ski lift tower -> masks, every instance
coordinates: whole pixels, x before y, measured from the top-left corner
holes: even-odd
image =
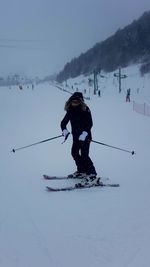
[[[114,73],[114,77],[117,77],[119,80],[119,93],[121,93],[121,79],[126,78],[127,78],[127,75],[122,75],[121,72],[121,67],[119,67],[119,72],[118,73]]]
[[[94,75],[94,94],[95,96],[98,91],[98,78],[97,77],[99,73],[100,75],[101,69],[96,68],[96,70],[95,68],[93,73]]]

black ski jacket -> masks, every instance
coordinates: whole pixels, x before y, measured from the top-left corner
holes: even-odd
[[[76,141],[77,141],[80,135],[81,135],[83,131],[85,131],[89,134],[88,135],[86,139],[86,140],[90,140],[92,139],[91,130],[93,123],[91,114],[90,110],[86,105],[86,107],[85,111],[80,108],[82,107],[71,107],[66,113],[66,114],[61,122],[61,127],[62,131],[65,129],[69,121],[70,121],[72,130],[73,140]]]

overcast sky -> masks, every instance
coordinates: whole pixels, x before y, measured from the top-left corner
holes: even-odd
[[[22,74],[43,76],[60,71],[68,61],[86,51],[97,43],[105,39],[116,32],[117,28],[122,28],[141,16],[146,11],[150,11],[150,0],[65,0],[0,0],[0,76],[11,74],[16,72]]]

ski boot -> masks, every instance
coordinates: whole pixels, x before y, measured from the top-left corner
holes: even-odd
[[[100,185],[101,181],[100,183],[100,177],[98,177],[94,174],[89,174],[91,175],[86,175],[81,182],[78,183],[74,186],[79,187],[87,187],[85,186],[89,187],[88,186],[90,187],[98,185]]]

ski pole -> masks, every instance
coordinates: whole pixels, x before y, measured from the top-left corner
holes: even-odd
[[[130,153],[133,155],[135,154],[135,151],[131,151],[124,149],[114,146],[109,145],[104,143],[92,140],[92,142],[102,145],[113,148],[119,150]]]
[[[16,151],[30,147],[35,145],[40,144],[45,142],[50,141],[54,139],[62,137],[64,135],[61,135],[57,136],[43,140],[32,144],[21,147],[14,149],[11,150],[11,152],[15,153]]]

